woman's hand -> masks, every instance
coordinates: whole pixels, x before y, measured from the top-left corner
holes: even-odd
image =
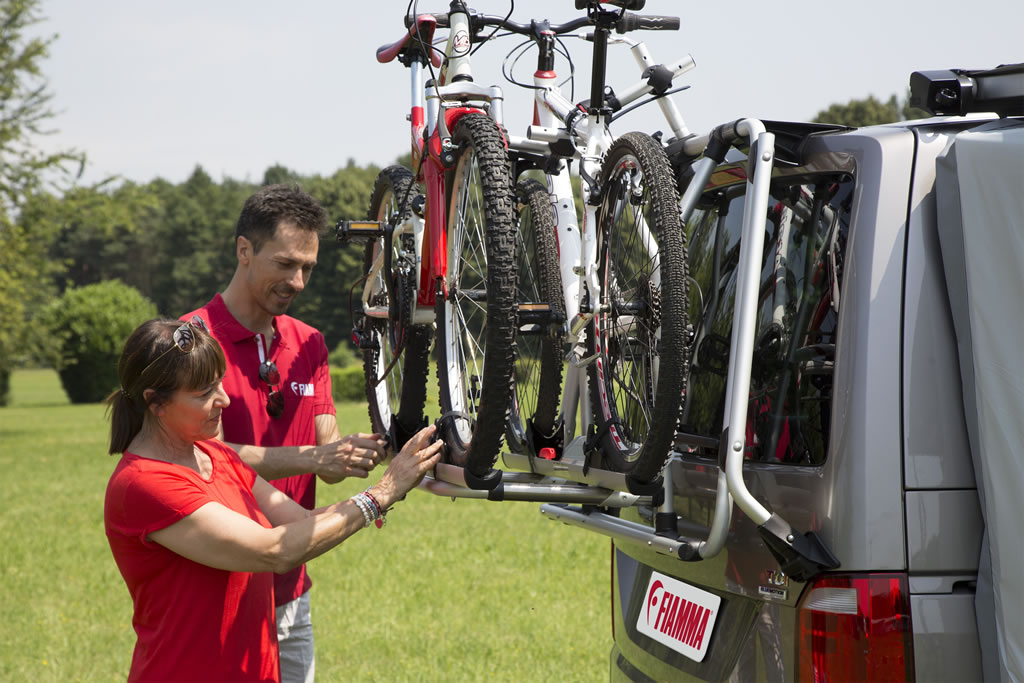
[[[415,434],[393,459],[390,465],[378,483],[371,487],[371,492],[385,509],[390,508],[393,503],[403,498],[408,491],[417,486],[427,472],[433,468],[439,460],[444,443],[440,440],[432,440],[436,430],[436,425],[429,425]]]

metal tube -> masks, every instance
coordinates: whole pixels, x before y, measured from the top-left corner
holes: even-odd
[[[600,533],[616,540],[644,545],[662,554],[680,558],[680,548],[687,544],[678,540],[655,534],[650,526],[596,512],[587,514],[576,508],[550,504],[545,504],[540,507],[541,513],[554,520]]]
[[[502,89],[498,86],[492,86],[488,88],[490,98],[490,106],[488,111],[490,118],[496,122],[499,126],[503,125],[503,103],[504,99]]]
[[[705,188],[716,165],[715,159],[704,158],[695,163],[694,170],[694,175],[680,201],[680,208],[681,220],[684,226],[689,219]]]
[[[438,496],[481,500],[554,503],[572,503],[617,508],[638,505],[650,505],[652,501],[651,496],[639,496],[625,492],[577,484],[528,483],[502,482],[493,491],[472,489],[454,484],[427,476],[420,482],[419,487]]]
[[[762,255],[772,166],[774,159],[774,135],[766,132],[764,126],[758,121],[747,119],[740,123],[740,132],[753,141],[756,135],[756,158],[751,160],[754,170],[748,189],[747,202],[745,208],[740,257],[737,270],[739,279],[734,313],[728,382],[726,428],[728,432],[726,464],[726,476],[729,491],[740,508],[760,527],[771,517],[771,513],[755,499],[746,487],[742,476],[752,357],[756,331],[758,298]]]
[[[723,548],[727,537],[731,519],[733,500],[729,490],[728,480],[725,472],[720,469],[717,480],[715,511],[710,531],[706,540],[699,544],[698,551],[700,557],[705,559],[716,556]]]
[[[514,135],[508,135],[509,146],[511,149],[526,152],[531,152],[541,154],[548,154],[550,151],[549,143],[541,140],[536,140]]]

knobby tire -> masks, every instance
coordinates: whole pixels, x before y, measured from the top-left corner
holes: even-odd
[[[364,350],[364,372],[371,424],[374,432],[390,435],[395,442],[391,445],[398,451],[409,437],[425,424],[424,411],[430,346],[434,332],[430,325],[412,325],[408,314],[393,306],[381,272],[376,279],[370,303],[392,307],[393,314],[387,319],[366,320],[378,347]],[[367,219],[375,221],[394,221],[397,226],[409,213],[411,203],[416,194],[413,174],[402,166],[390,166],[381,171],[374,183]],[[411,277],[397,277],[399,248],[395,244],[392,268],[393,289],[406,305],[416,299],[416,284]],[[367,244],[364,255],[364,273],[368,276],[376,255],[385,247],[385,239],[379,238]],[[396,353],[403,354],[382,381],[376,381],[391,363]]]
[[[519,453],[528,453],[528,420],[532,423],[535,433],[552,438],[558,423],[564,366],[561,327],[524,334],[522,324],[517,341],[517,352],[513,386],[514,390],[509,419],[508,441],[510,450]],[[517,185],[518,211],[516,243],[519,302],[547,303],[564,320],[564,304],[554,212],[549,193],[544,185],[536,180],[524,179]]]
[[[454,127],[452,140],[458,149],[455,165],[447,174],[449,205],[447,215],[447,237],[448,259],[443,295],[437,298],[438,372],[439,401],[442,413],[441,426],[448,462],[464,466],[471,474],[482,477],[489,473],[501,450],[509,407],[515,354],[516,310],[515,198],[503,139],[497,125],[484,114],[472,113],[464,115]]]
[[[662,147],[648,135],[631,132],[617,139],[605,157],[600,175],[601,199],[597,220],[601,293],[599,312],[590,326],[588,337],[589,353],[601,353],[590,367],[590,391],[600,447],[607,466],[645,484],[658,478],[673,446],[682,401],[687,364],[687,306],[688,286],[685,236],[679,213],[679,199],[672,170]]]

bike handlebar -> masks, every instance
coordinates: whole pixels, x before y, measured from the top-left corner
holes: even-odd
[[[550,24],[546,22],[532,21],[527,24],[509,20],[505,17],[477,14],[470,14],[470,22],[475,32],[489,26],[497,26],[521,35],[532,36],[542,31],[549,31],[557,35],[565,34],[595,23],[591,17],[582,17],[560,24]],[[679,17],[652,15],[639,15],[627,11],[615,22],[615,31],[620,34],[636,30],[678,30],[680,26]],[[450,26],[448,13],[435,13],[431,14],[437,21],[437,26],[442,28]],[[413,15],[405,15],[406,28],[412,25]],[[643,7],[644,1],[640,0],[638,8]],[[630,5],[629,0],[624,3]]]
[[[595,0],[575,0],[575,5],[576,9],[586,9],[595,4],[607,4],[619,7],[628,10],[641,10],[645,5],[646,0],[598,0],[596,3]]]

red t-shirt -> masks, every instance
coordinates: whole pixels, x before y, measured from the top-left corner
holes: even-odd
[[[286,315],[274,317],[275,334],[267,356],[266,339],[262,342],[265,357],[274,362],[281,376],[281,383],[277,388],[284,394],[284,412],[279,418],[272,418],[267,414],[266,405],[270,389],[259,377],[260,356],[256,334],[245,327],[229,312],[219,293],[204,307],[182,316],[182,321],[199,314],[223,348],[227,366],[223,386],[232,403],[222,411],[223,434],[226,442],[270,447],[316,445],[315,416],[322,414],[335,415],[327,358],[328,352],[323,336],[314,328]],[[275,576],[275,598],[277,606],[288,603],[309,590],[311,583],[304,565],[285,574]],[[315,509],[315,475],[305,474],[272,481],[273,485],[307,509]]]
[[[149,533],[168,527],[209,502],[217,502],[270,528],[251,491],[256,475],[232,450],[215,439],[196,443],[211,459],[212,473],[208,481],[187,467],[125,453],[110,478],[106,492],[104,515],[106,534],[117,565],[134,602],[133,627],[138,634],[128,680],[280,681],[271,573],[232,572],[201,565],[147,539]]]

